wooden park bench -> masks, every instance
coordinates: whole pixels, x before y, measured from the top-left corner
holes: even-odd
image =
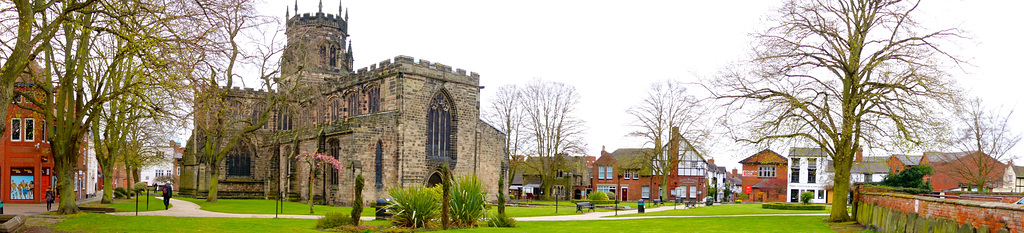
[[[595,205],[589,202],[577,202],[576,204],[577,210],[575,211],[579,212],[583,212],[586,210],[584,209],[588,209],[592,212],[596,211],[595,210]]]
[[[651,203],[652,203],[652,206],[657,205],[664,205],[664,201],[663,203],[662,199],[653,199]]]

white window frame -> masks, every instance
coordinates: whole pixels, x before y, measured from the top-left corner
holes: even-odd
[[[605,179],[605,166],[600,166],[599,164],[598,169],[598,179],[601,180]]]
[[[7,131],[11,132],[10,140],[13,142],[18,142],[22,141],[23,138],[21,134],[22,134],[23,129],[22,128],[22,120],[19,118],[13,118],[10,120],[10,124],[11,128]],[[17,121],[17,123],[14,122]]]
[[[641,198],[648,199],[650,198],[650,187],[648,186],[642,186],[641,189],[642,194]]]
[[[26,142],[31,142],[35,141],[35,136],[34,132],[36,128],[35,126],[35,122],[34,118],[24,118],[22,119],[23,123],[22,133],[23,132],[22,140]],[[29,129],[29,125],[32,125],[31,129]],[[31,136],[31,138],[28,137]]]
[[[614,174],[614,168],[611,166],[605,166],[606,168],[606,179],[615,179]]]
[[[759,166],[758,167],[758,178],[775,178],[777,174],[776,166],[768,165],[761,165]]]

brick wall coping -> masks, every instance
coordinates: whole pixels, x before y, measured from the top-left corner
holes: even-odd
[[[996,202],[987,202],[967,200],[940,198],[914,195],[899,193],[875,192],[864,192],[859,195],[864,195],[887,196],[900,198],[913,199],[925,201],[960,205],[984,208],[1001,209],[1017,211],[1024,211],[1024,205],[1011,204]]]

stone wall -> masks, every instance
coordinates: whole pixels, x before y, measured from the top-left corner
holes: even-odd
[[[918,196],[898,193],[880,192],[876,190],[866,191],[859,189],[856,199],[854,215],[855,219],[863,225],[871,227],[883,232],[1020,232],[1024,232],[1024,206],[1011,204]]]

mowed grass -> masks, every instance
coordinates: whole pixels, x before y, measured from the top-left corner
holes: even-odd
[[[468,229],[452,230],[452,232],[562,232],[570,233],[587,232],[699,232],[707,233],[722,232],[832,232],[829,226],[824,222],[820,216],[770,216],[768,217],[710,217],[639,219],[621,220],[569,221],[517,221],[518,228],[493,228],[487,227]]]
[[[98,233],[107,232],[247,232],[323,232],[314,229],[317,220],[301,219],[269,219],[247,218],[192,218],[148,216],[118,216],[101,214],[83,213],[50,226],[54,230],[68,232],[94,232]],[[363,225],[389,225],[388,221],[364,221]]]
[[[639,214],[618,215],[618,217],[654,216],[700,216],[723,215],[738,215],[761,214],[828,214],[831,208],[827,206],[825,210],[789,210],[763,209],[760,204],[720,204],[710,206],[685,209],[669,210]]]
[[[518,207],[506,206],[506,214],[509,216],[518,218],[519,217],[553,216],[558,215],[575,215],[580,213],[575,212],[575,207],[559,206],[556,214],[554,206],[544,206],[522,207]],[[492,216],[497,214],[497,207],[491,207],[488,211],[488,216]]]
[[[136,201],[133,197],[133,199],[114,199],[114,204],[99,204],[99,202],[92,203],[83,205],[83,206],[98,207],[105,207],[114,208],[118,212],[136,212]],[[149,197],[148,202],[150,203],[147,210],[147,196],[139,196],[138,203],[138,211],[141,212],[148,211],[165,210],[164,204],[162,199],[158,199],[154,197]]]
[[[251,199],[218,199],[217,202],[208,202],[204,199],[186,198],[180,198],[176,197],[176,199],[192,202],[198,204],[202,210],[226,213],[251,214],[275,214],[275,204],[278,204],[273,200]],[[314,205],[314,213],[309,213],[309,205],[302,203],[285,201],[283,204],[283,214],[290,215],[323,215],[329,212],[342,212],[347,214],[351,212],[352,207]],[[363,207],[362,216],[374,216],[375,209],[370,207]]]

